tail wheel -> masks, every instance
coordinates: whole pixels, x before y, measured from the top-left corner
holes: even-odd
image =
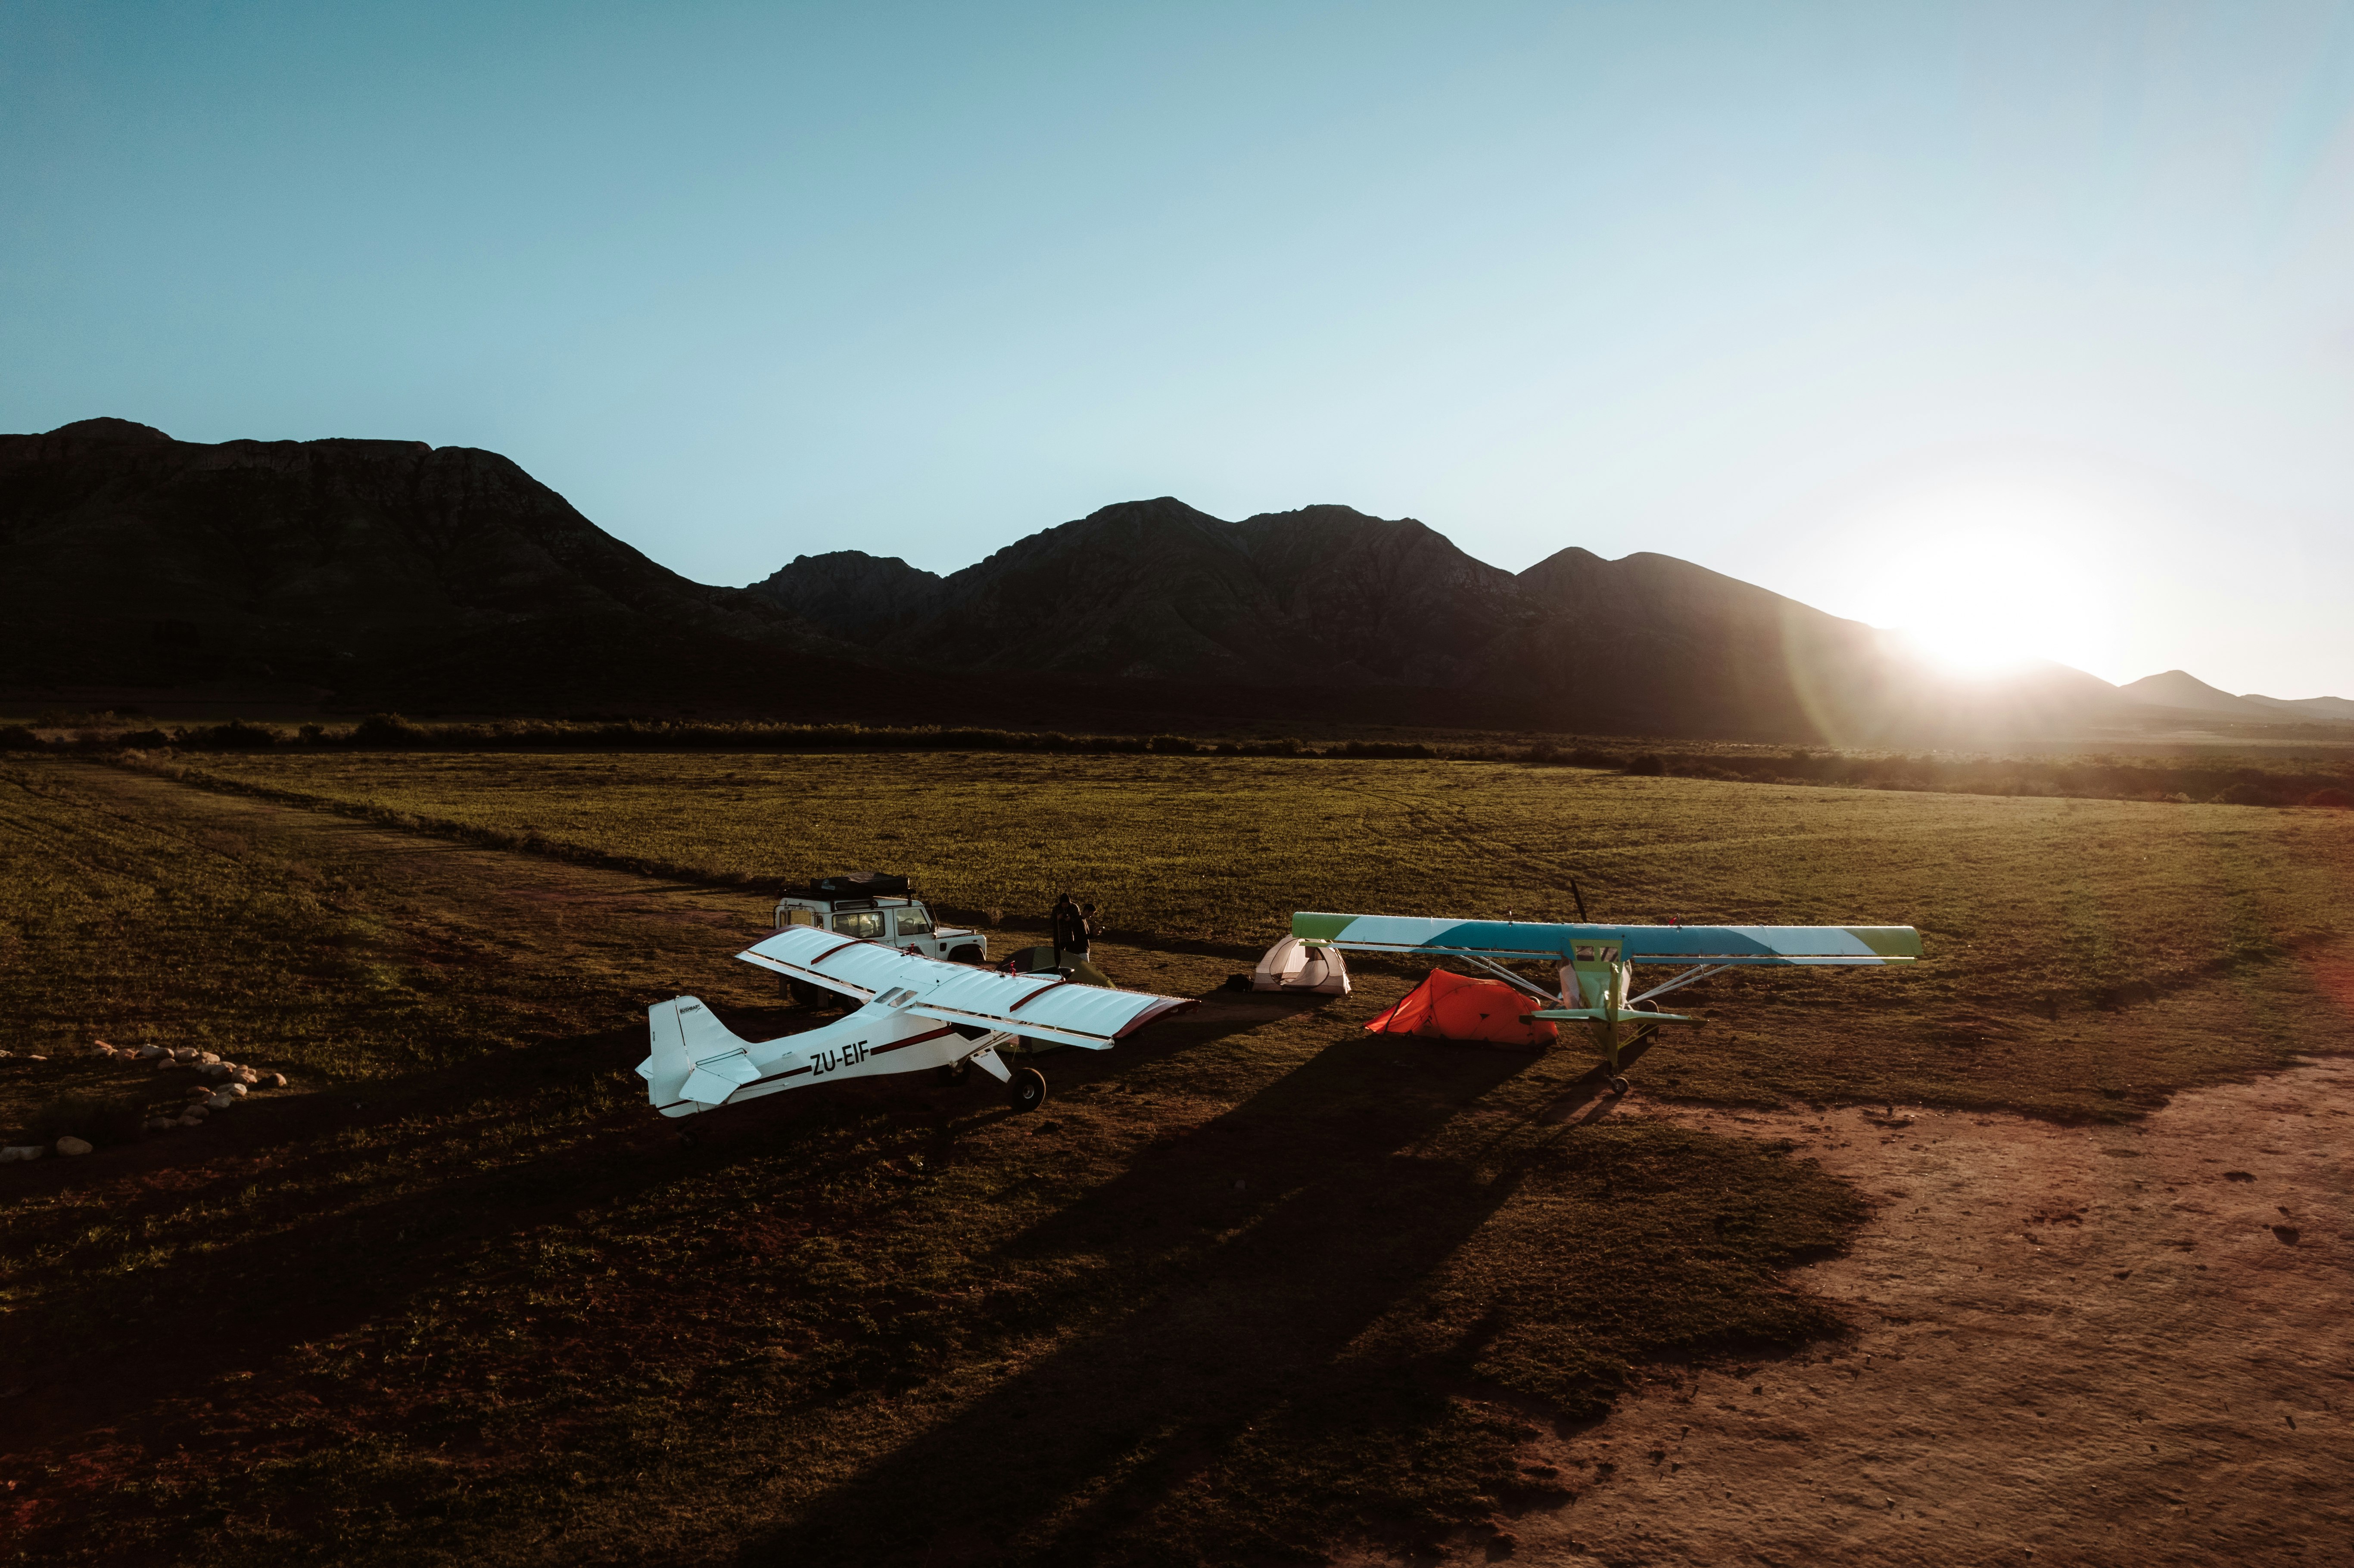
[[[1046,1098],[1046,1084],[1043,1075],[1034,1068],[1020,1067],[1013,1070],[1007,1089],[1009,1104],[1016,1113],[1033,1111],[1043,1106]]]
[[[1608,1081],[1609,1091],[1615,1097],[1622,1097],[1628,1093],[1630,1086],[1626,1078],[1620,1075],[1614,1075]]]

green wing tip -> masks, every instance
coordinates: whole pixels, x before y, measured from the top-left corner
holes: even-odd
[[[1847,927],[1848,931],[1877,956],[1893,960],[1908,960],[1923,957],[1923,949],[1919,934],[1915,928],[1908,926]]]

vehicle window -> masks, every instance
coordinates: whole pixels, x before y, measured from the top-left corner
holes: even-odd
[[[884,917],[880,911],[862,911],[839,914],[833,917],[833,929],[838,933],[851,938],[876,938],[884,934]]]
[[[804,926],[814,927],[822,924],[820,917],[814,911],[801,907],[796,907],[789,910],[786,924],[791,926]]]
[[[929,935],[933,929],[933,924],[927,910],[920,906],[896,910],[896,934],[901,937]]]

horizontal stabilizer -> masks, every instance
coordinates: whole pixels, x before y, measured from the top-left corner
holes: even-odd
[[[658,1107],[694,1102],[705,1105],[724,1104],[737,1088],[761,1075],[750,1059],[748,1044],[725,1027],[698,999],[688,996],[656,1004],[648,1010],[650,1055],[635,1069],[648,1083],[651,1100]]]
[[[712,1105],[722,1104],[739,1087],[761,1075],[747,1054],[737,1053],[695,1067],[682,1086],[679,1097]]]

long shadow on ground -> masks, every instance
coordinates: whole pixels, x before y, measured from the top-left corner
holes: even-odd
[[[515,1232],[582,1206],[627,1195],[673,1174],[642,1160],[618,1158],[629,1117],[602,1118],[617,1137],[576,1141],[481,1169],[455,1165],[451,1129],[434,1120],[589,1081],[642,1055],[642,1030],[622,1029],[504,1051],[442,1070],[250,1105],[195,1131],[112,1152],[50,1175],[55,1185],[109,1182],[106,1222],[125,1230],[155,1221],[210,1244],[175,1257],[165,1278],[154,1270],[81,1276],[0,1324],[0,1376],[27,1393],[0,1440],[0,1451],[16,1451],[108,1425],[278,1355],[290,1344],[334,1333],[398,1308],[422,1281],[435,1280]],[[443,1172],[423,1187],[374,1200],[342,1184],[354,1162],[339,1134],[372,1129],[371,1161],[433,1160]],[[331,1205],[334,1212],[302,1218],[304,1209]]]
[[[811,1507],[803,1521],[747,1549],[746,1563],[965,1562],[1007,1554],[1026,1562],[1090,1562],[1137,1554],[1140,1527],[1238,1448],[1312,1405],[1311,1428],[1341,1435],[1430,1427],[1444,1405],[1428,1376],[1447,1370],[1352,1362],[1350,1345],[1457,1250],[1510,1195],[1517,1181],[1416,1152],[1415,1147],[1469,1103],[1530,1065],[1527,1054],[1470,1051],[1422,1059],[1410,1092],[1396,1092],[1395,1042],[1352,1041],[1333,1046],[1221,1117],[1140,1157],[1127,1173],[1059,1212],[1010,1245],[1019,1257],[1093,1257],[1101,1270],[1138,1280],[1142,1294],[1132,1308],[1077,1337]],[[1233,1550],[1279,1548],[1281,1522],[1246,1523]],[[1168,1543],[1177,1559],[1208,1542]],[[1328,1521],[1298,1520],[1310,1539]]]
[[[652,1118],[642,1103],[592,1116],[544,1106],[547,1094],[628,1073],[645,1053],[642,1025],[497,1051],[448,1068],[252,1104],[200,1128],[76,1162],[25,1171],[17,1188],[27,1194],[98,1185],[106,1224],[119,1232],[160,1224],[183,1242],[200,1230],[205,1247],[182,1253],[164,1270],[73,1273],[70,1241],[60,1262],[64,1279],[0,1319],[0,1395],[10,1402],[0,1453],[21,1452],[135,1420],[228,1374],[268,1364],[292,1344],[323,1339],[399,1312],[421,1284],[445,1281],[530,1228],[758,1157],[801,1116],[862,1105],[931,1121],[941,1141],[953,1141],[952,1118],[1004,1115],[968,1092],[934,1093],[914,1077],[855,1081],[814,1094],[779,1096],[727,1114],[725,1133],[684,1149],[676,1124]],[[1072,1086],[1117,1074],[1120,1066],[1196,1047],[1296,1008],[1213,1009],[1203,1022],[1111,1053],[1065,1052],[1048,1061],[1058,1083]],[[464,1130],[538,1099],[555,1125],[546,1150],[508,1149],[482,1166],[469,1160]],[[348,1184],[355,1156],[341,1135],[367,1133],[366,1160],[411,1180],[379,1197]],[[758,1038],[821,1022],[801,1010],[726,1009],[728,1022]]]

